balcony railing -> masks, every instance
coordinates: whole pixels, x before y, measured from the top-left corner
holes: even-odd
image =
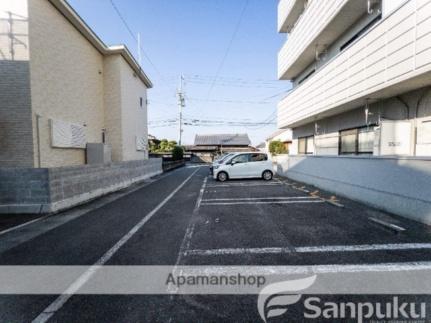
[[[330,115],[333,108],[347,106],[372,95],[377,99],[380,92],[391,88],[396,91],[394,87],[402,82],[406,83],[431,71],[431,0],[411,0],[389,16],[319,70],[306,81],[294,90],[279,103],[278,120],[278,127],[291,127],[303,124],[318,115]],[[424,86],[427,80],[431,83],[431,78],[424,78],[416,87]],[[412,84],[406,88],[414,89],[416,84]]]
[[[341,9],[349,0],[315,0],[310,2],[300,19],[295,26],[294,30],[290,33],[289,38],[280,51],[278,57],[278,74],[279,78],[290,78],[290,75],[285,75],[288,70],[292,66],[305,50],[322,32],[339,12]],[[282,5],[282,0],[279,5]]]

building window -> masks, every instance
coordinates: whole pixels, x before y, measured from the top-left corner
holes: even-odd
[[[314,136],[309,136],[307,137],[303,137],[298,139],[298,153],[301,154],[314,154]]]
[[[140,96],[140,106],[142,109],[143,106],[143,102],[144,104],[143,100],[142,96],[141,98]]]
[[[340,144],[339,153],[342,155],[353,154],[351,155],[364,154],[372,154],[374,145],[374,127],[360,127],[362,128],[357,128],[340,131]]]
[[[298,85],[302,84],[305,81],[309,78],[315,73],[315,69],[313,69],[313,70],[308,73],[308,74],[298,81]]]
[[[375,18],[357,33],[342,45],[341,44],[340,51],[340,52],[343,51],[358,39],[363,35],[373,26],[379,21],[381,20],[382,16],[383,15],[379,15]]]

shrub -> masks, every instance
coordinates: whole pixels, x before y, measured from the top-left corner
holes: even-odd
[[[168,141],[167,139],[163,139],[158,143],[150,142],[150,152],[155,153],[168,153],[172,151],[177,144],[176,141]]]
[[[172,157],[173,161],[182,160],[184,155],[184,151],[182,147],[180,146],[175,146],[172,151]]]
[[[279,140],[275,141],[271,141],[269,145],[269,152],[274,155],[283,154],[289,153],[288,152],[288,151],[283,143]]]

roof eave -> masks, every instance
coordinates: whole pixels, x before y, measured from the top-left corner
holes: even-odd
[[[81,34],[104,56],[117,54],[121,54],[134,71],[148,88],[152,88],[153,84],[132,55],[125,45],[113,46],[108,47],[84,21],[74,9],[64,0],[48,0]]]

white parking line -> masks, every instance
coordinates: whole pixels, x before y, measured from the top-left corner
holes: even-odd
[[[297,196],[295,197],[266,197],[246,198],[223,198],[205,199],[201,202],[220,201],[250,201],[269,200],[299,200],[304,199],[313,200],[318,199],[317,197],[307,196]]]
[[[237,266],[212,266],[205,269],[205,274],[210,275],[225,274],[230,269],[234,272],[241,271],[241,275],[263,275],[286,274],[308,274],[313,273],[317,274],[332,273],[345,273],[378,272],[390,272],[413,271],[431,270],[431,262],[427,261],[419,261],[417,262],[386,263],[370,264],[352,264],[344,265],[334,264],[322,265],[300,266],[247,266],[243,267]]]
[[[376,223],[389,228],[396,231],[401,232],[406,231],[406,229],[402,227],[389,222],[384,221],[376,218],[370,217],[369,216],[369,220],[370,220]]]
[[[188,225],[178,253],[177,259],[172,272],[177,275],[177,269],[186,253],[186,252],[190,247],[191,242],[194,232],[196,223],[196,219],[199,213],[199,209],[201,205],[208,177],[205,177],[202,185],[190,220]],[[171,300],[173,299],[173,294],[177,291],[177,287],[169,284],[167,288],[168,292],[172,293]]]
[[[31,323],[46,323],[57,311],[61,309],[68,300],[99,270],[101,266],[105,265],[116,253],[121,247],[125,244],[149,221],[172,197],[198,172],[200,168],[198,168],[188,177],[172,192],[149,213],[125,235],[94,264],[75,281],[69,286],[63,294],[59,296],[34,319]]]
[[[181,259],[187,250],[189,249],[195,226],[195,216],[197,216],[201,205],[203,200],[203,196],[205,189],[205,188],[207,181],[207,177],[205,177],[201,188],[199,194],[198,198],[196,202],[194,210],[193,209],[192,217],[188,226],[184,237],[181,245],[179,251],[176,263],[175,262],[175,267],[179,265],[181,261]]]
[[[271,248],[229,248],[221,249],[199,250],[190,250],[186,251],[186,256],[206,256],[225,255],[229,255],[252,254],[271,254],[290,253],[293,251],[289,248],[282,248],[275,247]]]
[[[386,251],[390,250],[394,251],[409,250],[416,250],[431,249],[431,243],[404,243],[400,244],[377,244],[361,245],[317,246],[294,247],[294,252],[299,253],[314,253],[337,252],[350,252],[373,251]],[[186,253],[187,256],[203,256],[226,255],[253,254],[278,254],[291,253],[293,249],[281,247],[271,247],[267,248],[227,248],[223,249],[195,250],[188,250]]]
[[[249,201],[227,202],[204,202],[201,204],[202,206],[227,205],[246,205],[267,204],[296,204],[317,203],[325,203],[325,201],[318,199],[312,199],[308,200],[291,200],[285,201],[281,200],[279,201]]]
[[[431,249],[431,243],[401,243],[399,244],[380,244],[358,245],[334,246],[323,246],[301,247],[295,248],[295,251],[299,253],[327,252],[342,252],[373,251],[399,250]]]
[[[240,183],[222,184],[214,184],[208,185],[206,186],[210,188],[227,187],[241,187],[266,186],[279,186],[283,185],[283,184],[276,182],[272,183],[268,183],[262,182],[264,183]]]

